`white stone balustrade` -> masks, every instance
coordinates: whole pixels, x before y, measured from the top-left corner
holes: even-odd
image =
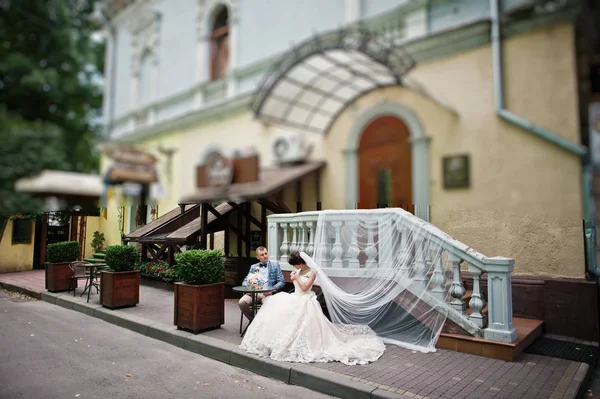
[[[393,238],[388,234],[378,234],[379,228],[376,224],[358,226],[354,215],[361,212],[368,214],[369,210],[347,210],[328,215],[326,230],[323,239],[316,239],[319,211],[305,212],[290,214],[276,214],[268,216],[268,246],[271,260],[279,262],[283,270],[292,270],[287,258],[292,250],[301,250],[314,257],[317,251],[324,255],[321,259],[321,267],[331,277],[373,277],[384,274],[396,262],[401,262],[400,274],[410,276],[418,292],[427,287],[426,294],[421,299],[432,304],[442,299],[446,304],[445,311],[448,317],[472,335],[496,341],[515,342],[517,334],[512,322],[512,300],[511,281],[514,259],[498,257],[487,257],[451,237],[434,226],[413,215],[399,219],[395,226],[397,236]],[[460,267],[464,262],[467,266],[468,273],[473,277],[473,289],[470,299],[467,304],[463,298],[466,292]],[[487,315],[484,311],[486,302],[482,294],[480,282],[482,274],[487,275]],[[390,208],[390,218],[398,214],[398,210]],[[432,253],[431,248],[436,248],[437,253]],[[375,242],[376,233],[380,241]],[[448,264],[448,269],[444,270],[444,264]]]

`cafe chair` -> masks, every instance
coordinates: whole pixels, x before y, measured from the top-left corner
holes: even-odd
[[[86,265],[88,262],[80,261],[76,261],[69,264],[69,268],[71,269],[72,273],[70,281],[69,293],[72,289],[74,297],[76,294],[77,280],[86,280],[86,284],[89,278],[89,274],[86,269],[81,265]]]

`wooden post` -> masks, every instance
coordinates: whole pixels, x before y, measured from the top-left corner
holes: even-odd
[[[175,263],[175,249],[174,245],[169,245],[168,252],[168,258],[169,266],[173,266]]]
[[[296,208],[296,212],[302,212],[302,180],[299,180],[296,185],[296,195],[297,199]]]
[[[72,216],[71,220],[70,233],[70,241],[77,241],[77,233],[79,225],[77,216]]]
[[[202,203],[200,207],[201,213],[201,231],[200,238],[201,236],[201,241],[200,245],[202,249],[207,249],[207,223],[208,209],[206,205],[206,203]]]
[[[229,220],[224,231],[224,248],[225,256],[228,257],[230,253],[230,235]],[[229,217],[229,215],[225,216],[229,219]]]
[[[237,210],[237,224],[238,232],[241,232],[242,228],[242,218],[241,203],[240,206]],[[237,257],[241,257],[242,253],[242,237],[238,234],[236,232],[237,242]]]
[[[316,202],[316,210],[318,211],[322,210],[321,197],[321,173],[320,169],[316,171]]]
[[[252,211],[251,202],[248,202],[244,203],[244,208],[246,208],[246,212],[248,213],[245,217],[245,232],[246,236],[245,245],[245,249],[246,257],[250,257],[251,247],[251,221],[248,215],[250,215]]]
[[[262,203],[260,204],[261,208],[261,221],[262,225],[261,232],[261,242],[264,246],[265,245],[267,238],[267,210],[264,204]]]

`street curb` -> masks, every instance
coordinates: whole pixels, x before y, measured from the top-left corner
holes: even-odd
[[[209,337],[193,334],[169,325],[144,319],[137,316],[115,312],[99,305],[90,304],[60,293],[42,292],[39,299],[43,301],[85,314],[149,337],[216,360],[240,368],[293,385],[299,386],[322,393],[342,398],[387,399],[396,399],[412,397],[395,393],[382,388],[378,385],[373,383],[368,384],[352,380],[348,376],[304,364],[279,362],[249,354],[243,350],[237,345]]]
[[[8,283],[4,282],[0,282],[0,287],[4,288],[5,289],[19,293],[30,296],[39,300],[43,299],[42,298],[43,292],[42,293],[31,290]]]

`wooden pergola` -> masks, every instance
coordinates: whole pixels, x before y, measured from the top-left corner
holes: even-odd
[[[224,231],[224,250],[226,255],[232,253],[231,249],[235,246],[237,256],[249,258],[252,250],[252,231],[259,231],[261,243],[266,243],[267,225],[267,213],[289,213],[293,212],[283,201],[283,190],[290,185],[296,184],[296,212],[302,211],[302,179],[311,174],[316,174],[316,209],[321,210],[320,195],[320,172],[326,162],[310,162],[297,165],[284,166],[261,170],[259,181],[233,184],[224,189],[205,187],[199,189],[191,195],[181,199],[179,207],[125,236],[126,241],[139,242],[142,246],[142,256],[146,257],[149,252],[154,260],[168,261],[170,265],[174,265],[176,254],[180,252],[183,246],[203,249],[214,248],[214,232]],[[260,204],[260,216],[252,214],[252,202]],[[236,234],[234,243],[230,233]],[[253,230],[253,225],[259,230]]]

